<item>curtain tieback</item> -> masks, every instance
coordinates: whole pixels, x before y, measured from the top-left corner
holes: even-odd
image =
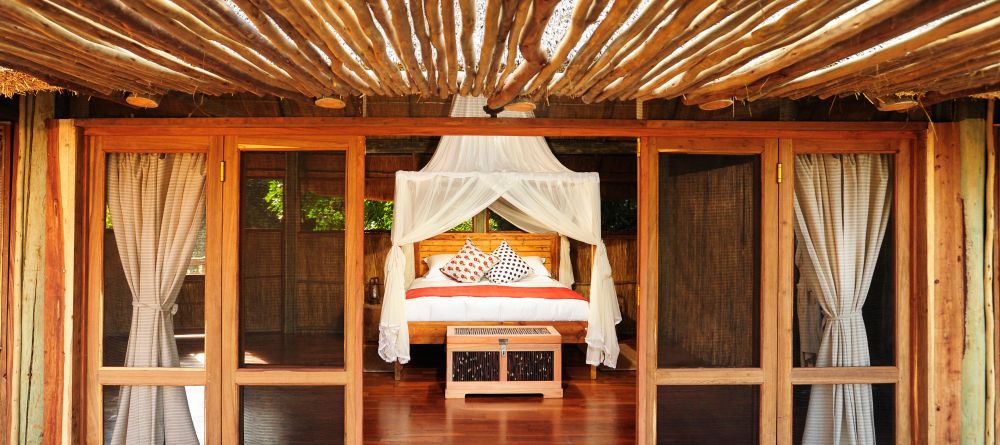
[[[857,311],[851,313],[838,316],[830,316],[824,315],[824,321],[829,323],[834,322],[862,318],[862,311]]]
[[[152,305],[133,301],[133,307],[142,307],[159,312],[169,312],[171,316],[175,315],[178,310],[178,305],[174,304],[169,308],[164,308],[160,306],[156,305]]]

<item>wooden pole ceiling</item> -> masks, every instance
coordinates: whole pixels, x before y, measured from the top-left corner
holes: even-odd
[[[686,104],[701,105],[767,98],[863,94],[868,98],[915,97],[925,103],[997,91],[1000,86],[1000,0],[425,0],[7,0],[0,5],[0,65],[81,93],[120,98],[125,93],[157,96],[172,91],[209,94],[252,93],[309,102],[322,97],[486,94],[490,107],[499,108],[520,97],[538,101],[550,96],[576,97],[588,102],[682,97]]]

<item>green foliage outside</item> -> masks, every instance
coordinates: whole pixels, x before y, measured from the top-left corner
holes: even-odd
[[[300,217],[304,229],[314,231],[329,231],[344,230],[344,198],[337,196],[325,196],[311,192],[304,192],[300,199]],[[278,226],[284,217],[284,182],[278,178],[259,181],[249,181],[247,187],[248,199],[259,204],[249,206],[248,213],[254,214],[252,220],[257,221],[256,227],[269,228]],[[390,230],[392,225],[393,211],[393,203],[389,201],[364,200],[364,218],[365,230]],[[269,219],[272,223],[266,223]]]
[[[637,228],[637,200],[627,199],[626,200],[606,201],[602,201],[601,205],[602,219],[602,232],[608,233],[619,232],[635,232]]]
[[[260,228],[275,228],[280,227],[284,214],[284,182],[280,179],[258,179],[247,181],[246,189],[248,205],[245,211],[249,227]],[[344,230],[344,198],[319,195],[312,192],[305,192],[301,198],[301,220],[304,230],[321,231]],[[616,232],[635,232],[637,225],[637,201],[629,200],[602,201],[602,231],[607,233]],[[364,226],[365,231],[382,230],[391,230],[393,218],[393,201],[364,200]],[[518,231],[517,227],[490,211],[488,222],[488,231]],[[456,226],[452,231],[459,232],[471,232],[474,226],[471,219]],[[110,215],[106,223],[110,228]]]

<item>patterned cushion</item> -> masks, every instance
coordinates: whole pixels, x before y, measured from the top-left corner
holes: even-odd
[[[532,267],[513,250],[506,241],[503,241],[499,247],[491,254],[498,259],[498,263],[488,272],[487,277],[491,282],[502,284],[515,282],[520,280],[532,272]]]
[[[471,239],[467,239],[463,247],[453,259],[439,269],[443,274],[456,281],[464,283],[472,283],[477,282],[497,263],[497,259],[493,255],[484,253],[472,243]]]

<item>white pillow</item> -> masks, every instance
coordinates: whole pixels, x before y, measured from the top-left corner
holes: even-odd
[[[545,258],[536,256],[525,256],[521,258],[530,265],[532,269],[532,273],[527,276],[534,276],[551,277],[552,275],[545,266]]]
[[[423,258],[423,262],[428,266],[428,272],[422,277],[428,279],[449,279],[439,270],[454,258],[455,254],[439,254]]]

